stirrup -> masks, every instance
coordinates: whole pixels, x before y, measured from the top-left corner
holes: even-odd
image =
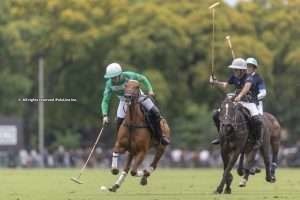
[[[211,143],[212,144],[216,145],[220,144],[220,142],[219,138],[214,139]]]

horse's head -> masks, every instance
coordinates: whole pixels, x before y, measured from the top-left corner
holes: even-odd
[[[125,88],[125,90],[124,95],[126,102],[130,104],[133,102],[137,101],[138,98],[140,94],[140,85],[138,81],[134,80],[130,80],[126,83]]]
[[[236,107],[237,103],[233,102],[232,97],[228,95],[222,103],[220,109],[220,113],[219,117],[220,123],[220,129],[222,134],[225,135],[229,135],[234,129],[234,127],[236,123],[236,111],[237,111]]]
[[[125,85],[125,89],[124,93],[125,101],[128,107],[127,112],[126,110],[125,122],[126,126],[130,128],[130,129],[135,128],[144,128],[148,127],[145,121],[145,117],[143,112],[141,108],[142,107],[140,103],[138,101],[141,93],[140,89],[140,85],[138,81],[134,80],[129,80]]]

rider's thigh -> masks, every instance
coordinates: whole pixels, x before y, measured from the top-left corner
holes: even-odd
[[[119,105],[117,111],[117,117],[120,118],[125,118],[125,116],[127,109],[127,105],[124,100],[120,100]]]
[[[259,115],[259,111],[255,103],[244,102],[240,102],[243,106],[249,110],[251,117],[254,116]]]

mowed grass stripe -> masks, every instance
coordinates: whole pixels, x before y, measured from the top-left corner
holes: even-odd
[[[129,175],[122,186],[117,193],[102,192],[99,187],[103,185],[110,187],[118,177],[110,174],[110,170],[93,169],[89,169],[84,172],[81,179],[85,184],[79,185],[70,181],[70,178],[78,175],[79,169],[64,169],[42,170],[33,169],[23,170],[19,169],[15,170],[2,169],[0,172],[0,178],[1,182],[0,189],[0,200],[107,200],[161,200],[169,199],[182,200],[206,199],[221,200],[225,199],[236,200],[282,199],[291,199],[296,200],[300,199],[300,170],[294,169],[278,169],[277,183],[271,184],[264,181],[265,176],[264,171],[254,177],[252,175],[246,188],[238,188],[239,178],[233,170],[234,178],[232,186],[232,195],[216,195],[212,194],[220,180],[222,173],[222,169],[199,169],[195,170],[189,169],[158,169],[149,179],[148,186],[139,186],[139,178],[134,178]]]

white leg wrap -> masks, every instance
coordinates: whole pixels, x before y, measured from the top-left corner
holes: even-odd
[[[139,170],[138,169],[137,174],[136,176],[141,177],[144,175],[144,171],[143,170]]]
[[[248,181],[244,178],[241,178],[239,185],[240,186],[246,186],[247,182]]]
[[[124,181],[127,175],[127,174],[124,170],[119,177],[115,184],[119,185],[120,187],[121,185]]]
[[[113,169],[118,168],[118,163],[119,153],[117,153],[113,152],[112,163],[112,167]]]

